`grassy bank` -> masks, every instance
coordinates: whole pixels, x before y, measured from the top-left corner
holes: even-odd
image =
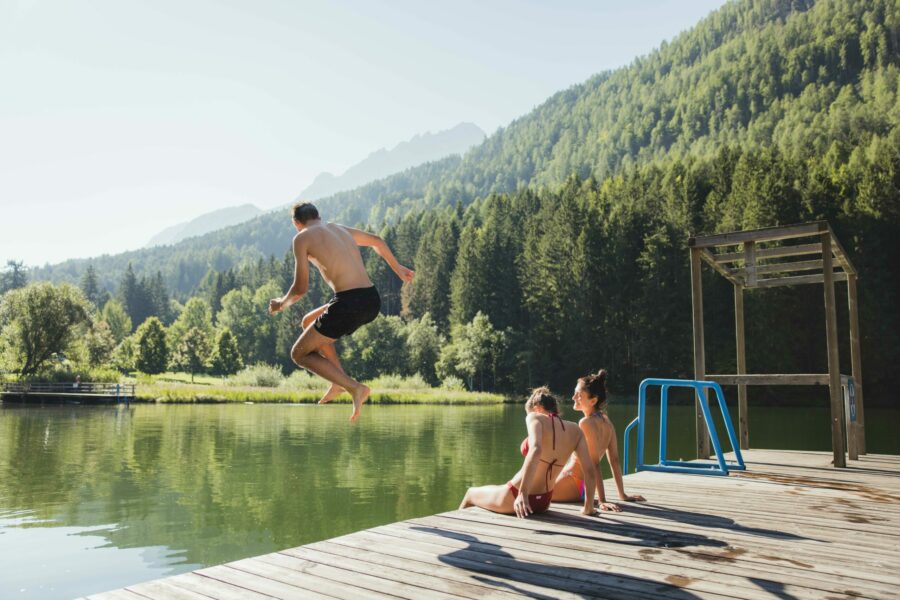
[[[165,403],[241,403],[245,402],[264,403],[316,403],[328,386],[316,378],[293,378],[274,386],[258,385],[242,385],[220,378],[205,376],[197,376],[192,384],[189,375],[181,373],[168,373],[155,376],[140,376],[135,379],[137,401]],[[372,390],[369,401],[373,404],[498,404],[508,400],[500,394],[433,388],[419,382],[390,377],[365,382]],[[339,403],[350,403],[349,394],[343,394],[332,402]]]

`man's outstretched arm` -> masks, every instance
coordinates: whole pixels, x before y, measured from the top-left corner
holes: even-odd
[[[372,247],[375,252],[384,259],[401,280],[405,282],[410,282],[414,276],[414,271],[400,264],[399,263],[391,250],[381,237],[352,227],[343,226],[351,235],[358,246],[363,246]]]
[[[269,304],[269,314],[276,314],[300,300],[308,289],[309,270],[308,261],[305,245],[298,234],[293,241],[293,251],[295,259],[295,269],[294,278],[291,286],[287,292],[282,298],[272,299]]]

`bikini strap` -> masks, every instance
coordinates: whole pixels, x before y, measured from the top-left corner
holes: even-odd
[[[555,451],[555,442],[556,438],[555,431],[555,427],[553,419],[555,416],[559,421],[564,432],[565,428],[563,422],[561,418],[558,414],[554,413],[550,415],[552,432],[552,446]]]

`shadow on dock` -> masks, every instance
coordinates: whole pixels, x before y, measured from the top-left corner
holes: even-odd
[[[454,567],[478,573],[474,578],[482,583],[537,599],[554,599],[558,596],[544,594],[533,589],[535,585],[551,590],[562,590],[585,598],[630,596],[635,597],[698,598],[695,594],[680,588],[677,579],[669,585],[655,581],[607,571],[546,564],[521,560],[512,555],[499,545],[481,540],[474,536],[433,527],[415,526],[413,530],[465,542],[469,546],[437,556],[441,562]]]

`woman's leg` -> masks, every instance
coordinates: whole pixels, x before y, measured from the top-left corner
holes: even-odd
[[[461,509],[473,506],[477,506],[497,513],[510,514],[514,513],[513,504],[515,500],[507,485],[487,485],[489,486],[473,487],[468,489],[459,508]]]

